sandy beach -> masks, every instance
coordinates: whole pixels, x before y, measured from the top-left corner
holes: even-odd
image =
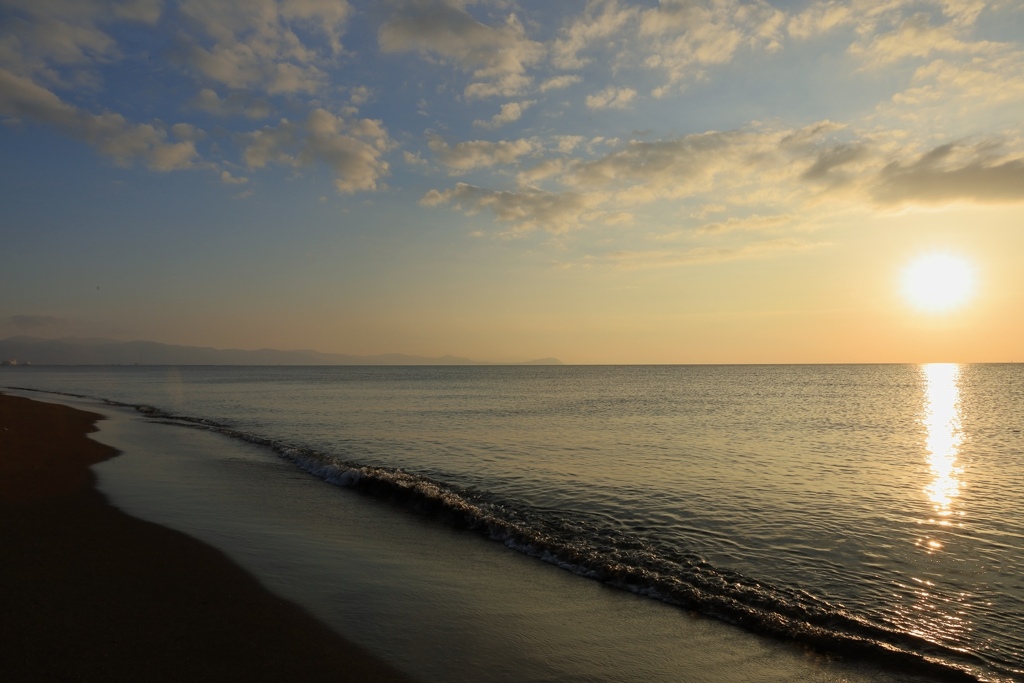
[[[101,416],[67,407],[0,394],[0,539],[4,559],[0,566],[0,601],[5,615],[0,624],[0,668],[6,681],[75,680],[79,681],[288,680],[403,681],[407,678],[345,640],[298,607],[263,588],[259,582],[217,550],[182,533],[125,515],[94,488],[95,478],[88,466],[116,456],[116,450],[86,438]]]

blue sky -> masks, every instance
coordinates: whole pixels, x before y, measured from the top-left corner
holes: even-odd
[[[173,1],[0,0],[0,288],[0,335],[97,336],[225,347],[309,348],[352,353],[455,354],[496,361],[555,355],[568,362],[817,362],[1017,360],[1021,352],[1024,281],[1014,258],[1024,246],[1024,3],[962,0],[854,2],[510,2],[348,2],[336,0]],[[976,272],[976,291],[964,307],[938,315],[899,297],[899,274],[922,253],[954,253]]]

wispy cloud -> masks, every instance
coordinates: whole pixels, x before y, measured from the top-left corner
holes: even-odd
[[[955,202],[988,203],[1024,203],[1024,156],[1006,157],[996,154],[990,149],[968,148],[962,145],[946,144],[931,150],[915,160],[907,162],[894,161],[881,170],[872,189],[872,196],[881,204],[917,203],[926,204],[947,204]]]
[[[582,81],[582,77],[575,75],[561,75],[552,77],[542,82],[538,89],[542,93],[554,90],[564,89]]]
[[[494,141],[472,140],[450,145],[439,137],[432,137],[429,146],[441,163],[455,173],[459,173],[481,168],[486,168],[498,165],[507,165],[516,163],[522,158],[540,149],[540,143],[534,140],[524,139]]]
[[[622,270],[641,270],[687,266],[769,258],[784,253],[805,252],[827,247],[829,243],[809,241],[795,238],[782,238],[778,239],[757,241],[735,246],[702,246],[679,249],[629,250],[615,251],[600,255],[592,255],[583,260],[579,265],[603,265]]]
[[[45,124],[65,134],[89,143],[121,165],[127,165],[140,160],[153,170],[164,171],[191,168],[197,163],[197,151],[193,140],[170,142],[166,126],[151,124],[133,124],[117,113],[92,114],[64,102],[56,95],[25,77],[0,69],[0,114],[17,121],[27,120]]]
[[[528,100],[520,102],[510,102],[502,105],[500,111],[488,120],[477,119],[473,124],[480,127],[493,129],[519,120],[524,112],[531,106],[537,102],[533,100]]]
[[[0,64],[17,75],[34,78],[53,86],[98,88],[100,79],[95,67],[122,59],[123,53],[106,26],[118,22],[154,24],[162,13],[160,0],[125,0],[110,2],[99,0],[54,0],[47,2],[32,0],[4,0],[4,20],[0,25]]]
[[[693,235],[717,235],[736,232],[751,232],[768,233],[782,229],[791,228],[794,224],[798,224],[799,220],[794,215],[774,215],[770,216],[755,215],[746,217],[731,217],[727,220],[703,224],[693,230]]]
[[[530,188],[513,191],[490,190],[459,182],[454,188],[445,191],[431,190],[420,200],[425,207],[449,204],[472,215],[484,209],[488,210],[501,222],[512,224],[519,233],[541,228],[553,233],[561,233],[579,226],[583,223],[584,217],[603,201],[599,197],[582,193],[566,192],[557,194]]]

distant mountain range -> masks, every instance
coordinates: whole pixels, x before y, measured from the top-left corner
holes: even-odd
[[[0,340],[0,359],[4,364],[61,365],[497,365],[505,363],[482,362],[456,356],[427,357],[398,354],[384,354],[364,356],[324,353],[311,350],[282,350],[270,349],[248,350],[172,345],[146,341],[121,342],[107,339],[66,337],[58,339],[46,339],[22,336]],[[554,358],[544,358],[508,365],[562,365],[561,361]]]

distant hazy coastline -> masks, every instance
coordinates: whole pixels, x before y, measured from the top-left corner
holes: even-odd
[[[455,356],[427,357],[393,353],[361,356],[355,355],[324,353],[312,350],[242,349],[222,349],[164,344],[150,341],[136,341],[124,342],[106,339],[66,337],[57,339],[15,336],[0,341],[0,360],[6,365],[274,365],[562,365],[561,361],[555,358],[545,358],[515,363],[480,361]]]

